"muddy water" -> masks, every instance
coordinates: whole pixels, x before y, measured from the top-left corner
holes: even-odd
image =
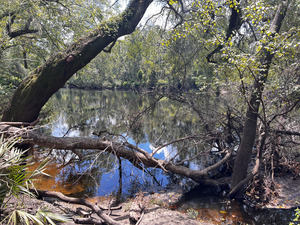
[[[248,224],[263,225],[279,225],[288,224],[292,221],[295,216],[295,212],[291,209],[258,209],[252,208],[238,201],[222,197],[212,196],[194,196],[190,195],[185,198],[177,207],[178,210],[186,213],[191,215],[199,221],[208,222],[212,224],[222,224],[226,225],[229,224],[244,225]]]

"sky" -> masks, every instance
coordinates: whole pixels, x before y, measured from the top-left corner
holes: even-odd
[[[160,12],[162,7],[162,3],[154,0],[148,8],[143,18],[140,23],[141,25],[145,25],[145,24],[150,17]],[[115,2],[115,7],[119,7],[119,10],[123,11],[126,7],[129,2],[129,0],[117,0],[117,2],[116,4],[116,0],[110,0],[112,6]],[[165,17],[163,16],[158,16],[158,17],[151,19],[151,22],[157,25],[161,25],[163,26],[165,21],[163,18]]]

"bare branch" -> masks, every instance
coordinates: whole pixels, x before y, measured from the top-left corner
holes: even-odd
[[[192,169],[163,160],[152,157],[151,154],[144,150],[127,142],[122,143],[105,140],[98,138],[70,137],[58,137],[48,136],[29,129],[13,127],[8,125],[0,125],[0,134],[3,133],[9,136],[18,136],[22,138],[21,143],[38,145],[44,147],[69,150],[88,149],[93,149],[101,151],[105,151],[128,160],[136,167],[141,168],[141,164],[147,167],[160,168],[166,172],[170,171],[171,172],[188,177],[199,183],[208,182],[208,172],[218,167],[230,158],[231,152],[228,152],[224,158],[219,162],[201,171]]]
[[[165,144],[160,146],[154,150],[153,151],[151,154],[151,157],[155,154],[160,150],[163,148],[173,144],[176,143],[184,141],[184,140],[193,139],[197,137],[200,137],[198,136],[192,135],[194,136],[189,136],[178,139]]]
[[[87,224],[100,225],[104,225],[105,223],[101,221],[99,221],[96,219],[92,217],[88,218],[75,218],[73,219],[76,224]]]
[[[169,1],[167,1],[167,3],[169,7],[171,10],[172,11],[175,13],[176,17],[180,18],[179,19],[179,22],[173,27],[175,28],[182,24],[184,20],[182,15],[178,12],[178,10],[174,8],[172,4],[171,5]]]
[[[10,38],[12,39],[26,34],[36,33],[39,31],[35,29],[31,29],[29,28],[31,21],[32,23],[32,17],[30,17],[26,23],[25,27],[21,29],[15,30],[17,31],[12,31],[11,28],[12,24],[13,24],[16,17],[15,13],[14,15],[10,16],[9,20],[6,26],[7,33]]]
[[[274,132],[278,134],[290,135],[295,136],[300,136],[300,132],[293,131],[283,130],[271,130]]]
[[[145,109],[140,112],[136,115],[134,117],[133,121],[131,122],[129,127],[132,128],[133,126],[138,120],[140,118],[147,112],[154,108],[155,106],[163,97],[161,94],[158,98]]]
[[[86,206],[93,210],[96,214],[108,224],[115,225],[120,225],[120,223],[114,220],[108,216],[95,204],[87,200],[82,198],[78,198],[68,197],[59,192],[49,191],[44,191],[31,189],[30,191],[37,194],[42,197],[48,197],[57,198],[64,202],[65,202],[73,204],[78,204]]]
[[[28,122],[0,122],[0,125],[4,125],[19,126],[34,126],[40,121],[39,117],[38,119],[30,123]]]

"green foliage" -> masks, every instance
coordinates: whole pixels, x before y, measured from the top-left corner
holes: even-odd
[[[67,222],[69,219],[65,216],[56,214],[49,212],[44,211],[40,209],[39,208],[36,214],[37,215],[32,215],[26,212],[19,210],[14,210],[7,219],[7,224],[11,225],[32,224],[32,223],[36,225],[47,225],[49,224],[54,225],[58,223],[56,222]]]
[[[300,209],[298,208],[296,209],[295,210],[295,219],[294,217],[293,222],[290,222],[289,225],[294,225],[298,224],[299,221],[300,223]]]
[[[94,28],[101,22],[103,17],[110,14],[108,9],[106,13],[102,9],[106,7],[105,1],[101,0],[99,1],[67,0],[62,3],[57,1],[50,1],[12,0],[10,1],[2,1],[0,12],[0,27],[1,31],[0,36],[0,74],[5,76],[16,77],[22,79],[27,76],[28,72],[38,67],[52,54],[65,48],[69,44]]]
[[[27,151],[22,151],[14,146],[19,142],[19,138],[13,138],[5,139],[3,135],[0,138],[0,182],[0,207],[5,207],[4,199],[12,196],[16,196],[18,198],[20,194],[26,195],[30,197],[34,197],[33,193],[29,191],[29,187],[34,188],[32,181],[39,175],[48,175],[44,173],[45,167],[49,162],[49,158],[45,159],[33,172],[28,172],[27,169],[28,163],[26,165],[28,158],[24,157]],[[23,211],[16,209],[6,218],[1,222],[6,221],[6,224],[30,224],[30,221],[36,224],[55,224],[52,220],[62,221],[66,221],[66,218],[63,216],[56,215],[52,213],[48,213],[38,209],[37,215],[35,216]]]
[[[25,158],[21,156],[24,155],[26,151],[21,151],[13,146],[19,141],[14,139],[10,140],[5,140],[2,134],[0,141],[0,173],[1,177],[0,192],[0,203],[2,203],[7,194],[10,195],[16,195],[16,196],[20,193],[31,195],[31,193],[25,188],[30,180],[25,180],[25,164],[24,166]]]
[[[34,196],[28,189],[29,187],[33,187],[32,180],[38,175],[48,175],[44,173],[45,166],[49,163],[49,159],[45,159],[39,166],[37,169],[32,172],[27,172],[26,170],[27,166],[26,162],[29,158],[24,157],[27,151],[22,151],[14,146],[20,141],[16,138],[5,139],[3,134],[0,139],[0,176],[1,180],[0,189],[0,203],[3,203],[4,198],[8,195],[13,195],[18,196],[18,194],[25,194],[30,196]]]
[[[196,54],[199,50],[196,45],[199,43],[192,42],[192,39],[179,41],[168,46],[162,44],[164,41],[164,36],[170,35],[164,32],[162,28],[157,26],[151,26],[142,30],[138,30],[131,35],[127,36],[123,39],[118,41],[110,54],[102,53],[85,68],[68,82],[76,86],[90,88],[92,83],[95,88],[112,87],[123,89],[133,89],[152,88],[163,83],[177,86],[180,82],[186,89],[195,87],[194,72],[211,74],[210,66],[198,59]],[[160,79],[160,83],[156,82]]]

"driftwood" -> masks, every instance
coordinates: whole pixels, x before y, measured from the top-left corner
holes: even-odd
[[[92,210],[95,213],[104,221],[108,224],[113,225],[120,225],[120,223],[114,220],[107,215],[101,210],[99,206],[83,198],[78,198],[68,197],[59,192],[49,191],[43,191],[31,189],[30,191],[34,193],[37,193],[39,197],[47,197],[56,198],[64,202],[70,203],[73,204],[77,204],[86,206]],[[103,224],[103,222],[95,219],[96,218],[82,218],[80,219],[75,219],[74,222],[76,223],[80,223],[89,222],[93,224]]]
[[[109,152],[117,156],[128,160],[135,166],[139,168],[143,165],[147,167],[160,168],[167,172],[171,172],[188,177],[199,183],[211,186],[218,186],[219,182],[208,179],[208,173],[213,170],[215,170],[229,159],[231,155],[231,151],[228,151],[223,159],[215,164],[203,170],[193,170],[183,166],[175,164],[171,162],[153,157],[151,154],[140,148],[127,142],[117,142],[106,140],[99,138],[73,137],[55,137],[42,134],[32,129],[14,127],[9,125],[0,125],[0,133],[3,133],[9,136],[14,136],[21,137],[21,144],[27,144],[36,145],[53,149],[59,149],[72,150],[74,153],[80,149],[92,149]]]
[[[211,186],[215,186],[224,185],[224,180],[223,183],[208,179],[208,172],[216,169],[228,160],[231,155],[231,151],[227,152],[224,158],[217,163],[201,171],[189,169],[189,168],[164,160],[154,158],[153,155],[138,147],[127,142],[116,142],[98,138],[74,137],[55,137],[42,134],[32,128],[21,128],[15,127],[9,124],[0,124],[0,134],[3,134],[8,137],[20,137],[19,144],[25,144],[36,145],[42,147],[47,147],[53,149],[59,149],[70,150],[75,153],[82,149],[92,149],[101,151],[105,151],[128,160],[135,166],[138,168],[143,168],[143,166],[150,167],[160,168],[168,172],[168,171],[188,177],[199,183]],[[86,218],[74,219],[74,222],[83,224],[87,223],[98,224],[103,224],[103,220],[106,224],[118,225],[120,223],[113,219],[108,215],[97,205],[92,203],[85,199],[68,197],[59,192],[45,191],[37,191],[37,194],[42,197],[52,197],[57,198],[65,202],[87,206],[89,208],[101,218],[101,220],[92,217]],[[131,224],[139,224],[141,221],[145,212],[145,206],[143,200],[143,196],[138,196],[136,204],[132,206],[129,217]],[[228,184],[228,180],[225,180],[226,184]],[[112,210],[111,206],[108,211]]]
[[[136,224],[134,225],[138,225],[142,219],[145,212],[146,207],[148,203],[149,202],[146,202],[144,198],[144,194],[141,192],[142,193],[138,193],[137,197],[134,200],[131,205],[129,212],[129,221],[131,225]]]

